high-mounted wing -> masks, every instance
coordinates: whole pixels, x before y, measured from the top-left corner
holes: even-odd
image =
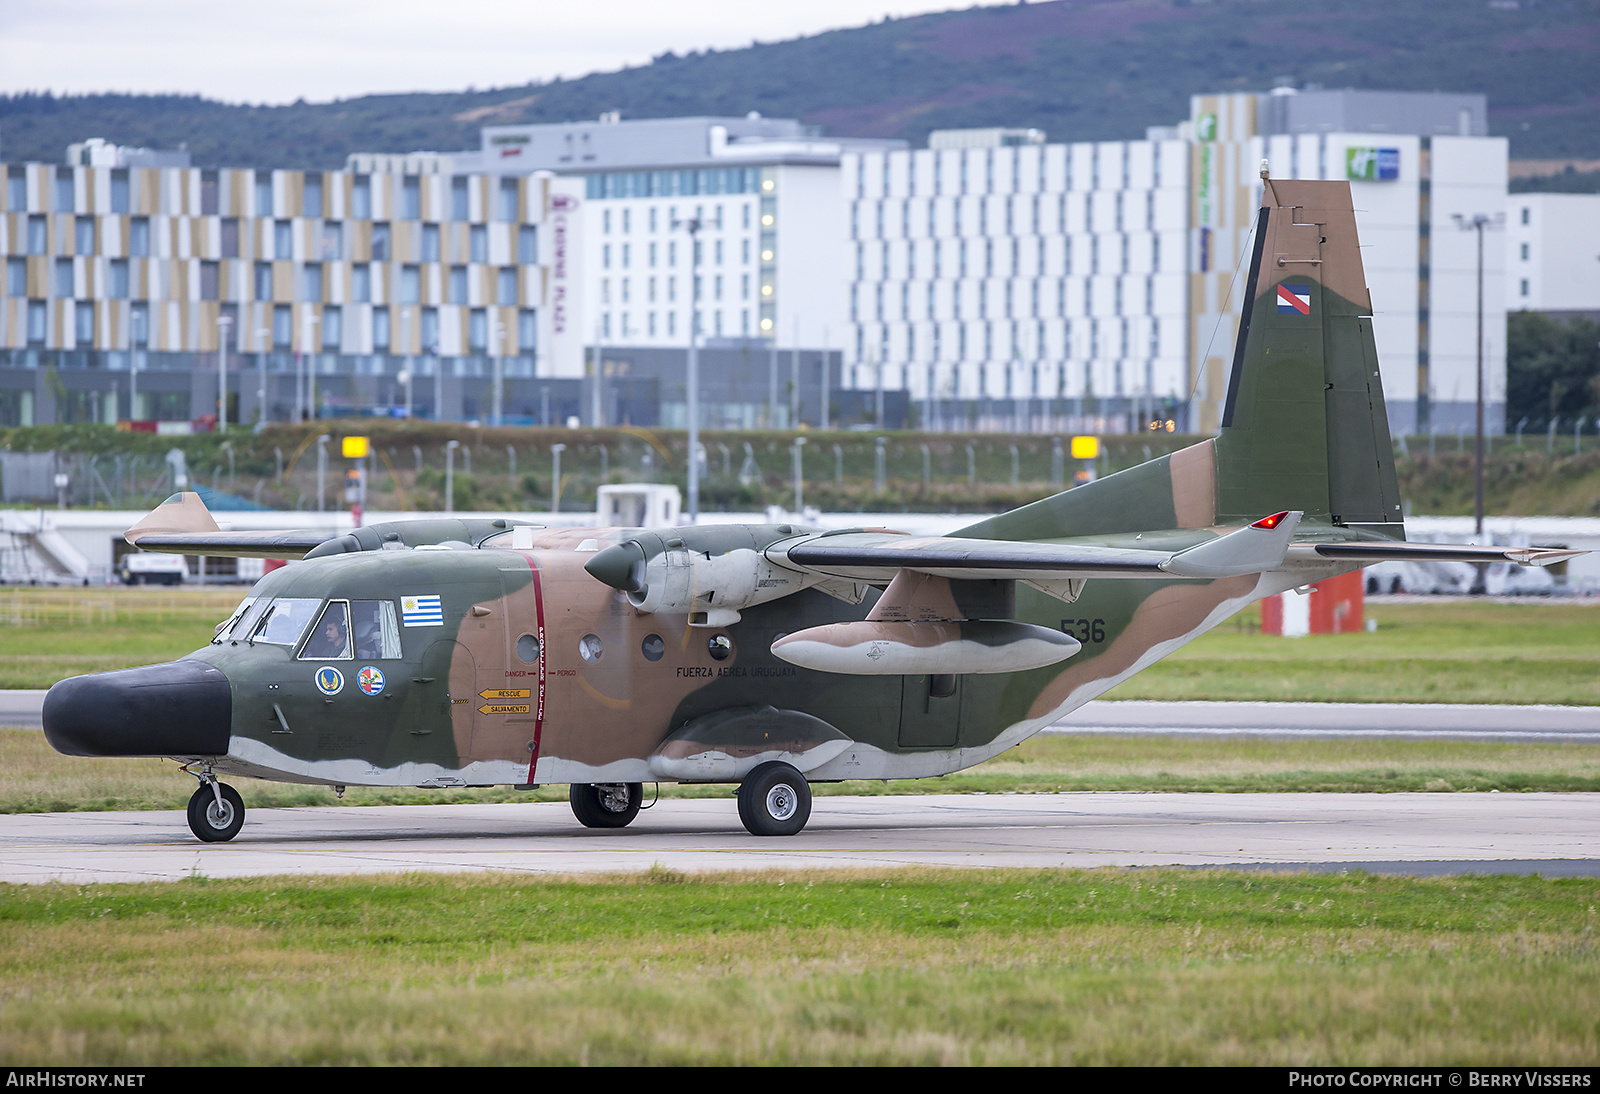
[[[183,492],[171,496],[123,534],[128,543],[144,551],[190,555],[299,559],[336,535],[330,532],[311,530],[272,531],[222,531],[197,493]]]
[[[902,569],[953,579],[1064,580],[1095,577],[1148,578],[1215,578],[1273,570],[1282,563],[1300,517],[1300,512],[1280,513],[1180,552],[1087,545],[1020,542],[944,537],[915,537],[873,532],[825,534],[769,547],[765,556],[778,565],[830,577],[871,582],[889,581]]]

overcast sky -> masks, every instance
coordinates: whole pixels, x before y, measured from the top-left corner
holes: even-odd
[[[565,4],[502,0],[0,0],[0,93],[49,90],[58,94],[109,91],[196,93],[230,102],[283,103],[302,98],[318,102],[376,92],[485,88],[636,66],[663,52],[734,48],[859,25],[883,18],[970,6],[971,0],[817,0],[772,4],[710,0],[586,0]]]

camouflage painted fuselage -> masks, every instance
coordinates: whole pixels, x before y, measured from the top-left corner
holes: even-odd
[[[923,777],[961,770],[1012,746],[1260,598],[1349,568],[1334,564],[1211,581],[1092,580],[1071,604],[1019,583],[1013,618],[1063,631],[1082,642],[1082,651],[1064,663],[1026,672],[978,675],[855,676],[806,670],[777,659],[768,648],[786,633],[867,617],[880,594],[853,605],[811,588],[747,610],[728,628],[689,626],[689,616],[643,612],[583,570],[596,548],[617,541],[625,530],[537,532],[532,551],[503,548],[369,551],[311,559],[268,575],[251,596],[362,600],[439,597],[440,621],[400,626],[400,658],[331,660],[302,657],[299,649],[228,635],[192,656],[225,672],[234,696],[229,753],[213,762],[218,772],[330,784],[439,786],[584,782],[735,781],[763,758],[785,758],[813,780]],[[1178,549],[1216,536],[1212,442],[1103,481],[1122,498],[1137,497],[1151,527],[1126,529],[1130,508],[1114,507],[1126,530],[1092,538],[1107,545]],[[1061,497],[1085,527],[1100,524],[1094,491]]]

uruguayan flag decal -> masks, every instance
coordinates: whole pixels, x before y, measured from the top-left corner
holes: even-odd
[[[1279,284],[1277,296],[1279,314],[1290,314],[1309,315],[1311,311],[1311,296],[1309,283],[1284,282]]]
[[[423,595],[401,597],[402,622],[405,627],[442,626],[444,621],[440,595]]]

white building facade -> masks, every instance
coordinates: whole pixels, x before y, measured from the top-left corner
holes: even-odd
[[[1506,298],[1510,308],[1600,319],[1600,194],[1520,193],[1509,196],[1510,214],[1505,235]]]
[[[1189,121],[1138,141],[1046,144],[1035,130],[936,132],[927,150],[845,156],[842,173],[849,224],[847,372],[855,387],[906,387],[930,428],[1216,429],[1245,285],[1241,273],[1260,198],[1262,160],[1276,177],[1348,180],[1352,185],[1392,426],[1397,433],[1459,428],[1473,420],[1477,359],[1477,255],[1475,234],[1457,225],[1481,213],[1491,219],[1483,269],[1486,393],[1493,423],[1504,417],[1503,223],[1506,199],[1507,142],[1487,136],[1483,96],[1288,91],[1194,97]]]

